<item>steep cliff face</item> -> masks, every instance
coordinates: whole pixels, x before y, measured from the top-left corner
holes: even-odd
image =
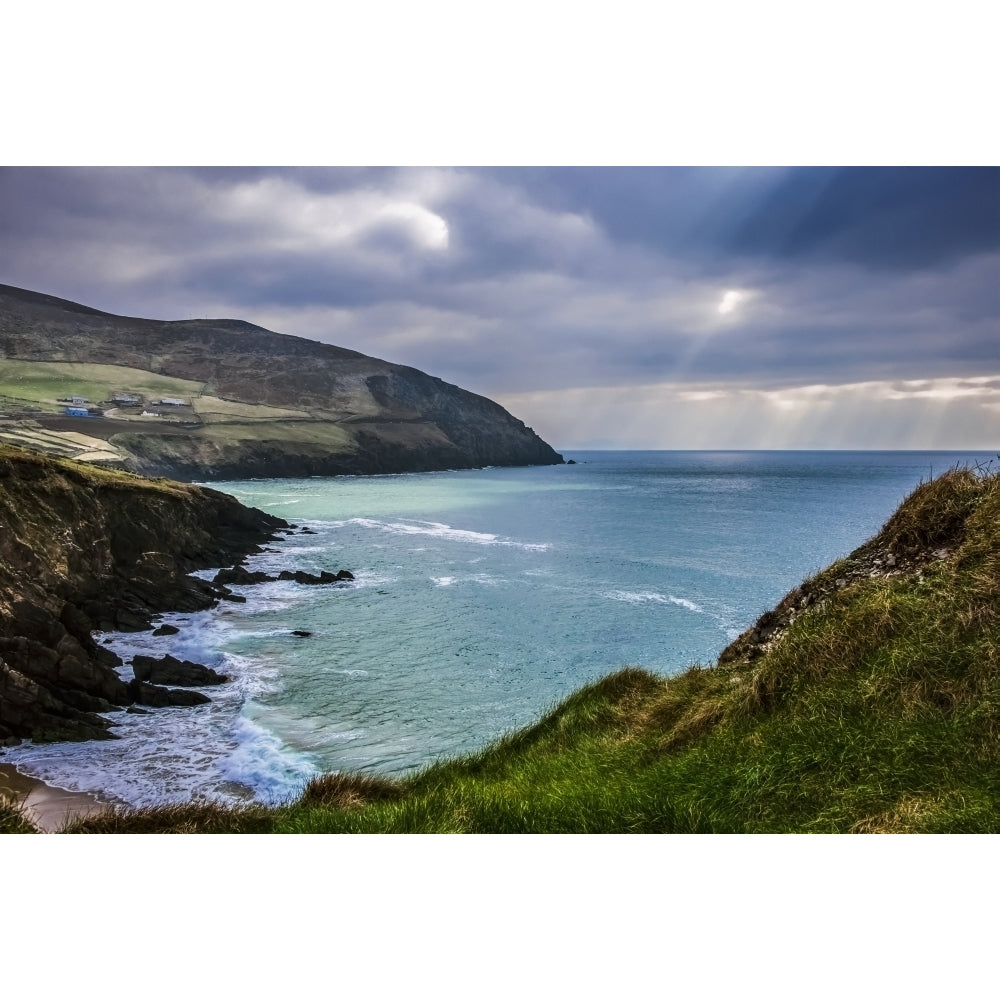
[[[132,703],[133,696],[114,670],[118,657],[94,643],[92,629],[147,629],[150,615],[166,610],[195,610],[208,607],[222,596],[219,588],[185,575],[196,569],[233,564],[286,524],[281,519],[243,506],[225,494],[176,482],[143,480],[131,474],[90,468],[77,463],[53,460],[0,444],[0,741],[28,738],[39,740],[109,738],[110,722],[96,714]]]
[[[559,464],[563,459],[531,429],[494,402],[419,371],[326,344],[279,334],[236,320],[157,321],[116,316],[53,297],[0,284],[0,358],[19,365],[8,381],[0,375],[0,397],[19,398],[18,378],[23,383],[61,385],[64,396],[85,395],[74,389],[74,379],[110,401],[115,393],[154,382],[162,394],[185,402],[144,420],[139,408],[112,409],[112,419],[80,421],[80,430],[108,442],[120,452],[125,467],[145,474],[197,479],[382,473],[500,465]],[[33,396],[33,417],[43,423],[62,418],[54,393]],[[156,403],[158,396],[149,390],[142,401]]]

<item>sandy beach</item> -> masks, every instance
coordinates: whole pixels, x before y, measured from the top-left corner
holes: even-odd
[[[22,774],[12,765],[0,763],[0,798],[23,804],[29,820],[45,833],[58,833],[70,820],[100,812],[110,804],[95,794],[69,791],[49,785],[42,781]]]

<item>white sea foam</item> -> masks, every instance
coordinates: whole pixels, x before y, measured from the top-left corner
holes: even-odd
[[[311,596],[310,589],[292,581],[276,581],[252,585],[231,587],[233,592],[246,597],[246,604],[242,605],[239,614],[256,615],[280,611],[308,602]]]
[[[391,574],[377,572],[373,571],[362,570],[355,573],[355,579],[351,585],[355,589],[361,589],[389,585],[398,582],[398,577]]]
[[[152,638],[151,633],[95,635],[127,661],[118,670],[126,681],[132,677],[130,658],[137,653],[160,656],[167,652],[210,665],[231,677],[229,683],[199,689],[212,701],[195,707],[147,709],[146,714],[108,713],[105,717],[114,723],[117,740],[76,744],[26,744],[9,750],[4,759],[49,783],[74,791],[101,791],[110,799],[134,806],[205,800],[237,802],[253,798],[272,803],[296,794],[317,769],[309,759],[284,747],[279,739],[241,715],[248,701],[275,689],[277,669],[252,659],[208,648],[219,641],[226,625],[207,621],[208,612],[188,617],[182,634]],[[174,615],[178,624],[185,616]]]
[[[233,730],[237,746],[221,763],[220,771],[227,780],[241,786],[253,789],[258,800],[273,804],[288,800],[301,790],[308,781],[318,773],[316,766],[302,755],[290,753],[278,738],[247,718],[242,716],[235,721]]]
[[[698,605],[696,603],[684,598],[679,598],[672,595],[668,595],[668,600],[672,603],[685,608],[696,613],[703,613],[703,609]]]
[[[606,598],[638,605],[648,603],[673,604],[699,614],[704,613],[703,609],[695,603],[685,598],[679,598],[669,594],[665,595],[658,592],[636,592],[618,590],[608,592],[602,595]]]
[[[488,574],[481,573],[458,577],[452,576],[430,577],[431,581],[438,587],[445,587],[454,585],[456,583],[474,583],[486,586],[495,586],[499,583],[496,578]]]
[[[547,551],[551,546],[547,543],[528,543],[500,537],[495,534],[456,528],[441,522],[406,520],[382,521],[371,518],[353,518],[347,521],[336,523],[343,525],[349,524],[399,535],[423,535],[445,540],[471,544],[504,546],[531,551]]]

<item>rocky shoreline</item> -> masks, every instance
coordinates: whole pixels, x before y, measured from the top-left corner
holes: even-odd
[[[208,696],[188,688],[224,682],[226,678],[200,665],[172,659],[133,658],[134,681],[126,683],[117,672],[122,659],[92,638],[93,631],[153,631],[156,617],[167,611],[201,611],[223,600],[243,601],[225,583],[261,582],[245,570],[244,559],[295,528],[282,519],[242,505],[224,493],[185,484],[84,467],[76,463],[46,458],[19,448],[0,446],[0,747],[29,739],[40,742],[115,738],[107,712],[203,702]],[[286,572],[281,577],[308,584],[337,584],[351,578],[347,571],[316,576]],[[230,566],[211,582],[189,575],[196,570]]]

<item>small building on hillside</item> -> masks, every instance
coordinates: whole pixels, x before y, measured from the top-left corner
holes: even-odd
[[[86,407],[78,406],[70,406],[65,408],[65,415],[76,417],[89,417],[90,413]]]
[[[86,405],[90,402],[88,398],[80,396],[71,396],[69,400],[70,403],[77,407]]]
[[[127,393],[117,393],[112,396],[111,401],[113,403],[121,405],[138,405],[141,401],[138,395]]]
[[[175,406],[182,406],[186,405],[186,401],[182,399],[173,397],[165,397],[159,400],[160,405]]]

